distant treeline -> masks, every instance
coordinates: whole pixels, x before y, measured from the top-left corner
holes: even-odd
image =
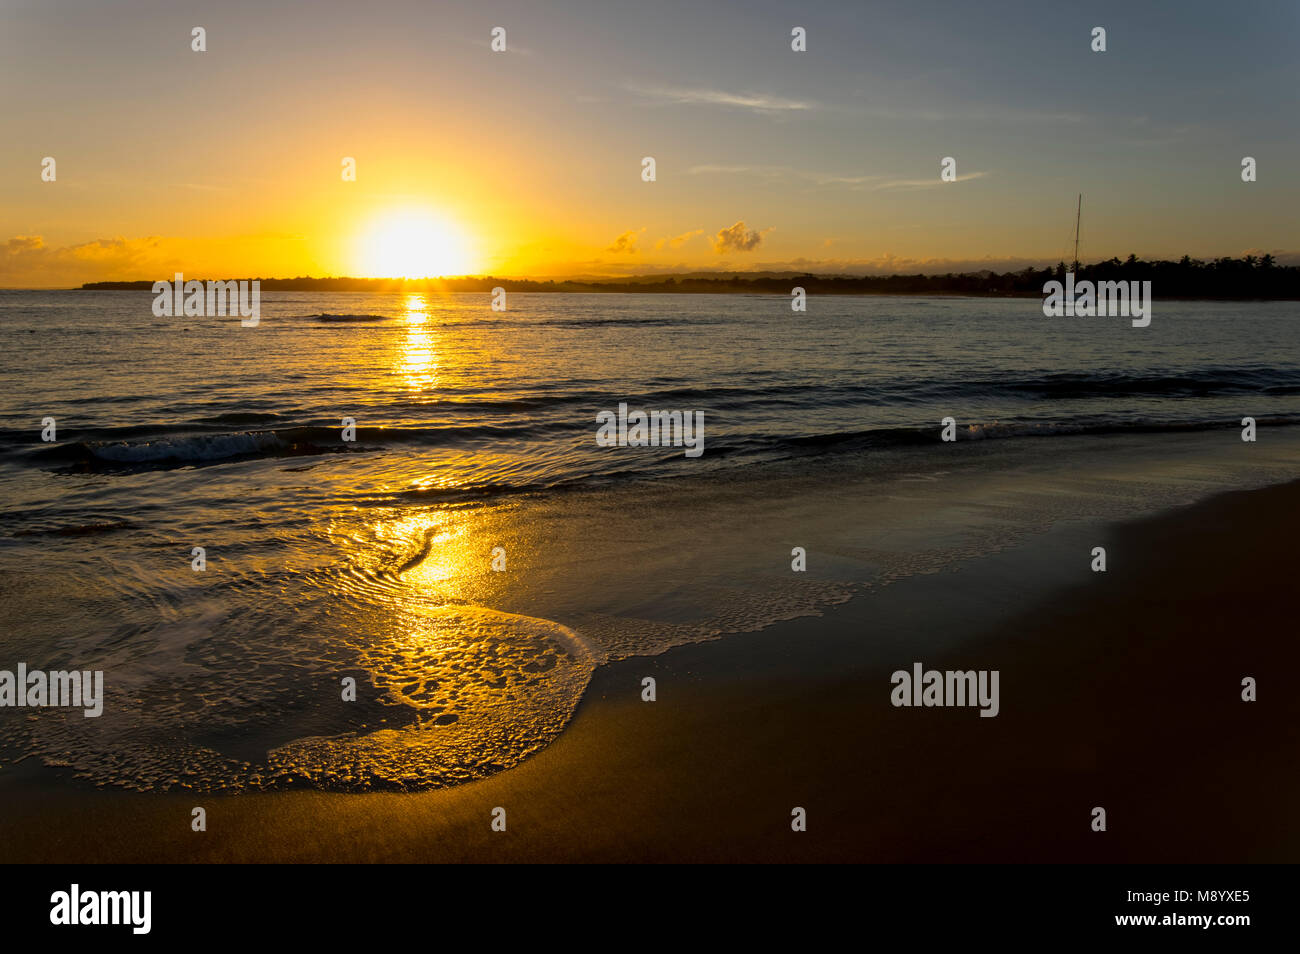
[[[512,292],[707,293],[789,294],[793,286],[803,287],[809,294],[868,294],[998,296],[1042,296],[1044,282],[1063,279],[1068,266],[1059,262],[1055,267],[997,274],[991,271],[935,275],[840,276],[785,272],[645,276],[625,279],[544,281],[485,277],[438,279],[292,278],[258,278],[262,291],[366,292],[370,293],[489,292],[498,285]],[[1132,254],[1124,262],[1117,258],[1079,267],[1075,281],[1151,281],[1153,294],[1165,298],[1233,299],[1300,299],[1300,266],[1278,266],[1270,255],[1200,261],[1184,256],[1180,261],[1142,261]],[[85,283],[83,290],[151,290],[152,281]]]

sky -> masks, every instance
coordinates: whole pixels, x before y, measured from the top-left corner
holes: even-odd
[[[625,0],[508,2],[84,0],[0,0],[0,287],[70,287],[85,281],[199,277],[449,274],[549,277],[792,269],[858,274],[1022,267],[1071,259],[1076,201],[1083,194],[1080,259],[1238,256],[1253,251],[1300,263],[1300,54],[1300,5],[1294,2],[928,3]],[[1257,160],[1257,182],[1241,181],[1245,156]],[[506,29],[506,52],[490,49],[493,27]],[[955,158],[956,182],[940,181],[943,158]],[[806,52],[791,50],[792,28],[806,29]],[[206,52],[191,50],[193,28],[206,30]],[[655,158],[655,182],[642,181],[643,157]],[[1096,26],[1106,29],[1106,52],[1091,50]],[[343,181],[343,158],[356,159],[356,181]],[[42,181],[44,158],[55,159],[55,181]]]

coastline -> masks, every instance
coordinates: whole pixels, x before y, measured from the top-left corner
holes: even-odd
[[[489,279],[493,282],[521,282],[528,286],[519,291],[524,294],[607,295],[716,295],[767,298],[775,296],[785,298],[788,294],[768,289],[726,289],[701,290],[691,287],[668,289],[636,286],[601,288],[598,283],[584,283],[579,287],[569,287],[564,283],[556,283],[556,287],[533,287],[543,284],[534,279],[507,279]],[[848,290],[818,289],[815,294],[841,298],[874,298],[1043,300],[1044,292],[1034,290],[977,292],[971,291],[917,290]],[[118,283],[84,283],[80,286],[20,287],[0,287],[0,292],[150,292],[153,282],[122,282]],[[1300,301],[1300,295],[1266,296],[1175,295],[1161,295],[1161,303],[1260,303]],[[331,290],[330,294],[348,294],[366,296],[383,293],[398,295],[438,291],[436,279],[427,284],[415,284],[409,289],[402,287],[386,288],[378,292],[365,289]],[[319,290],[312,286],[297,286],[290,280],[279,280],[288,284],[276,284],[266,290],[277,292],[313,292]],[[444,294],[480,295],[489,294],[490,288],[479,289],[458,289]],[[91,287],[98,284],[123,287]]]
[[[1300,481],[1237,492],[1112,527],[1104,536],[1111,563],[1105,575],[1080,570],[1078,583],[1025,592],[1035,566],[1078,550],[1080,530],[1068,526],[942,574],[913,577],[813,616],[777,623],[761,631],[612,663],[597,670],[571,723],[550,746],[512,769],[466,785],[416,794],[343,794],[302,791],[236,795],[149,795],[28,785],[15,778],[5,788],[11,810],[0,824],[8,861],[327,861],[836,861],[1275,862],[1295,860],[1300,839],[1288,817],[1300,788],[1294,757],[1300,704],[1281,682],[1300,662],[1300,652],[1285,635],[1288,543],[1300,534]],[[893,708],[888,674],[916,661],[937,669],[1000,669],[1002,699],[999,717],[982,720],[972,708]],[[808,832],[793,834],[788,821],[794,805],[808,809]],[[649,674],[658,681],[658,702],[640,702],[640,679]],[[1240,679],[1258,678],[1260,702],[1241,702]],[[190,807],[207,808],[208,832],[189,831]],[[1108,832],[1090,831],[1090,811],[1107,807]],[[495,806],[507,808],[507,832],[490,831]],[[986,594],[968,613],[960,606],[974,594]]]

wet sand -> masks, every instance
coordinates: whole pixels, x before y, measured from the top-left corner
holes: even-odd
[[[798,861],[1293,862],[1300,858],[1300,830],[1293,813],[1300,796],[1300,701],[1288,681],[1300,670],[1300,650],[1292,633],[1293,541],[1300,539],[1299,483],[1235,493],[1098,533],[1070,528],[946,573],[905,580],[815,617],[598,669],[572,723],[554,744],[510,771],[465,786],[418,794],[275,793],[230,796],[152,795],[79,789],[9,774],[0,836],[5,861],[409,861]],[[981,719],[976,708],[894,708],[889,674],[919,661],[928,668],[1000,670],[1000,715]],[[1076,582],[1045,585],[1042,569],[1078,563]],[[1089,571],[1091,545],[1108,547],[1108,572]],[[190,808],[206,807],[208,831],[190,831]],[[640,701],[642,677],[657,678],[658,702]],[[1257,678],[1259,702],[1241,701],[1242,677]],[[806,808],[808,831],[791,832],[791,809]],[[1091,831],[1093,806],[1107,809],[1107,832]],[[492,809],[506,808],[507,831],[490,830]]]

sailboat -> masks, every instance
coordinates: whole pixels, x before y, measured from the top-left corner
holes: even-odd
[[[1078,201],[1076,213],[1076,228],[1074,246],[1074,251],[1072,272],[1077,274],[1079,267],[1078,253],[1081,215],[1081,204],[1082,196],[1080,192],[1078,196]]]

